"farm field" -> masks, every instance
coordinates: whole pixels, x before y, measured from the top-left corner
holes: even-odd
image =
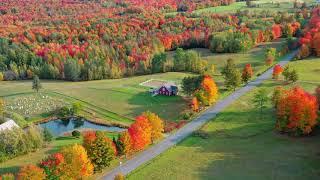
[[[50,98],[54,98],[58,101],[59,99],[68,102],[79,101],[83,103],[89,110],[94,112],[97,117],[116,123],[118,122],[126,124],[130,124],[132,119],[140,113],[148,110],[156,113],[165,119],[174,121],[179,120],[180,113],[186,108],[186,104],[181,96],[171,97],[160,96],[152,97],[148,91],[150,88],[139,85],[141,83],[151,79],[156,79],[172,81],[179,84],[182,78],[192,74],[182,73],[168,73],[164,74],[159,74],[135,77],[116,80],[107,80],[84,82],[43,81],[42,82],[43,89],[41,92],[42,96]],[[34,99],[30,97],[35,96],[31,88],[31,81],[15,81],[11,82],[2,82],[1,84],[0,95],[8,99],[10,104],[19,98],[26,99],[30,99],[28,103],[33,103]],[[45,117],[46,113],[42,114],[37,114],[30,120],[33,121]],[[171,110],[175,108],[175,112]]]
[[[320,137],[319,135],[308,137],[295,138],[280,134],[274,131],[274,125],[275,121],[274,110],[269,103],[263,114],[263,118],[258,118],[259,114],[258,109],[254,108],[251,102],[254,94],[259,88],[264,88],[271,94],[275,86],[293,86],[298,85],[311,92],[320,84],[319,70],[320,66],[320,58],[310,58],[306,60],[291,62],[290,66],[298,71],[300,79],[296,84],[290,85],[284,85],[283,81],[277,81],[269,80],[265,82],[259,87],[242,97],[226,109],[200,130],[208,135],[209,139],[204,139],[199,137],[191,136],[176,146],[135,171],[128,176],[128,179],[140,179],[147,176],[153,179],[209,179],[213,177],[216,179],[318,179],[319,175],[318,163],[320,159],[319,155]]]

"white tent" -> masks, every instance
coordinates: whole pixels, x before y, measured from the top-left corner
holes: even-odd
[[[15,127],[19,127],[15,122],[14,120],[10,119],[9,118],[6,122],[0,125],[0,132],[5,130],[8,129],[10,130],[11,129]]]

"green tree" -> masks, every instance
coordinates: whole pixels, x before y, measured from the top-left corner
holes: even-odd
[[[203,76],[201,74],[201,76],[185,77],[182,81],[182,88],[185,94],[187,94],[189,96],[193,94],[196,90],[200,88],[202,80],[203,80]]]
[[[5,103],[4,99],[0,97],[0,115],[1,119],[0,117],[0,122],[4,122],[4,118],[5,108]]]
[[[38,93],[39,91],[42,87],[42,86],[39,78],[36,74],[33,79],[32,88],[34,90]]]
[[[255,107],[260,109],[260,118],[262,118],[263,110],[263,108],[267,107],[266,106],[267,101],[268,103],[269,98],[266,90],[264,89],[259,89],[257,93],[255,93],[253,98],[252,103],[253,103]]]
[[[72,112],[71,111],[72,115],[76,115],[79,114],[79,113],[82,109],[82,104],[78,102],[74,103],[73,102],[71,110]]]
[[[241,74],[239,70],[237,69],[233,59],[229,59],[228,58],[227,63],[223,68],[221,72],[221,73],[224,77],[225,81],[225,85],[227,89],[235,91],[235,90],[241,83]]]
[[[166,53],[162,53],[154,55],[153,59],[152,60],[152,73],[159,73],[168,71],[166,69],[167,56]]]
[[[79,80],[80,75],[81,71],[81,69],[79,65],[76,60],[72,59],[68,59],[64,64],[64,71],[65,79],[71,81],[75,81]]]
[[[185,61],[186,57],[185,59],[186,56],[184,50],[181,48],[177,48],[176,52],[175,52],[173,64],[174,64],[174,70],[177,71],[185,71],[186,67],[185,66]]]
[[[284,69],[283,73],[282,73],[286,81],[296,82],[297,81],[299,77],[297,71],[295,69],[291,69],[291,67],[290,66],[286,66]]]
[[[43,135],[45,143],[46,142],[51,142],[53,138],[53,136],[51,132],[50,132],[48,128],[44,128],[43,131]]]
[[[85,136],[84,139],[84,143],[83,145],[87,151],[90,159],[94,166],[94,170],[96,171],[100,171],[104,168],[110,165],[110,162],[114,159],[115,155],[115,152],[113,147],[112,146],[112,141],[102,132],[96,132],[95,136],[96,136],[93,140],[91,136]]]

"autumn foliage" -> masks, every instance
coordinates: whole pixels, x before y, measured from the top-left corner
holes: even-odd
[[[65,163],[64,156],[60,153],[56,153],[51,155],[46,159],[44,160],[40,163],[40,167],[43,168],[46,174],[46,177],[49,179],[55,179],[59,178],[63,171],[64,171],[63,168],[62,164]]]
[[[248,83],[248,81],[252,78],[253,74],[253,70],[251,64],[246,64],[244,70],[243,68],[242,76],[242,80],[244,83]]]
[[[46,178],[46,174],[45,176],[44,170],[34,165],[26,165],[28,166],[23,166],[20,170],[17,176],[17,179],[20,180],[45,180]]]
[[[276,107],[277,111],[277,118],[276,127],[279,131],[284,132],[292,133],[296,135],[300,135],[302,134],[306,135],[311,133],[313,129],[317,124],[317,119],[318,115],[317,113],[318,109],[318,105],[317,98],[305,91],[300,87],[296,87],[289,90],[284,90],[280,96]]]
[[[117,150],[116,151],[116,147],[113,142],[113,141],[108,138],[103,132],[87,132],[84,136],[83,145],[87,152],[88,156],[92,163],[95,171],[99,171],[108,166],[109,166],[111,161],[115,158]]]
[[[128,131],[130,135],[132,142],[132,148],[134,151],[138,151],[142,150],[151,143],[151,133],[152,129],[151,125],[146,117],[141,115],[141,116],[136,117],[136,121],[128,128]]]
[[[274,66],[272,75],[273,79],[279,79],[280,74],[283,72],[283,69],[281,65],[278,64]]]
[[[197,112],[199,111],[199,103],[197,98],[195,97],[193,97],[191,101],[191,105],[192,111]]]
[[[94,167],[91,163],[89,158],[88,157],[87,152],[83,146],[76,144],[71,146],[66,147],[61,150],[61,153],[64,157],[64,162],[62,166],[63,171],[60,177],[62,179],[66,179],[70,178],[75,179],[81,179],[87,177],[88,177],[93,174]]]
[[[319,11],[320,13],[320,7],[316,7],[312,10],[311,15],[312,13],[311,18],[308,25],[305,27],[304,32],[304,36],[299,39],[299,42],[301,46],[299,51],[298,58],[301,59],[305,58],[312,54],[317,55],[315,56],[320,56],[320,16]]]
[[[195,92],[195,96],[201,104],[206,106],[214,104],[218,99],[218,88],[214,80],[213,80],[211,76],[207,75],[205,75],[204,77],[203,75],[203,80],[202,80],[200,88]]]
[[[319,106],[319,111],[320,109],[320,86],[318,86],[315,91],[315,95],[317,98],[317,99]]]
[[[145,116],[148,120],[151,126],[151,139],[153,143],[161,138],[162,138],[164,130],[164,125],[163,121],[159,116],[154,113],[148,111],[144,113],[143,112],[143,116]]]

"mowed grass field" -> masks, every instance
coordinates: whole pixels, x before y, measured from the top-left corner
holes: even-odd
[[[179,120],[181,112],[185,109],[187,105],[181,96],[170,97],[160,96],[152,97],[148,91],[149,87],[140,86],[139,84],[151,79],[156,79],[175,82],[179,85],[184,77],[192,75],[187,73],[167,73],[163,74],[158,74],[111,80],[105,80],[85,82],[76,82],[54,81],[41,80],[43,88],[41,92],[40,96],[47,96],[71,103],[76,101],[80,102],[84,105],[85,113],[90,114],[95,117],[113,122],[118,122],[126,124],[130,124],[134,118],[136,116],[145,111],[151,111],[157,113],[164,119],[174,121]],[[32,83],[31,81],[12,81],[10,82],[1,82],[0,95],[9,101],[13,101],[14,99],[34,96],[33,90],[31,89]],[[47,114],[40,114],[30,119],[39,119],[45,117]],[[28,103],[36,103],[31,101]]]
[[[205,179],[231,180],[233,179],[260,180],[267,179],[279,180],[286,179],[297,180],[302,179],[315,180],[319,179],[320,173],[319,165],[320,159],[320,132],[313,136],[296,138],[285,135],[281,135],[274,130],[275,118],[275,112],[270,103],[264,111],[261,119],[258,111],[251,102],[255,92],[260,88],[265,88],[271,96],[274,87],[279,86],[287,86],[285,87],[300,85],[311,93],[320,83],[320,58],[312,59],[292,62],[289,64],[298,71],[300,77],[298,83],[287,85],[282,81],[269,80],[265,82],[259,87],[242,97],[227,108],[214,119],[204,126],[201,130],[209,135],[209,139],[203,139],[199,137],[191,136],[161,155],[132,173],[127,178],[131,180],[142,179],[147,176],[150,179],[182,179],[186,180]]]

